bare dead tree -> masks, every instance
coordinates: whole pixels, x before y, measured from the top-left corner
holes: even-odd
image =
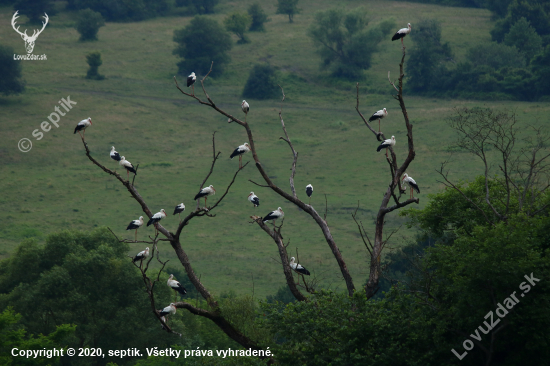
[[[158,256],[157,242],[162,241],[169,242],[185,270],[188,277],[197,290],[206,301],[211,310],[201,309],[185,301],[175,303],[177,308],[184,308],[196,315],[202,316],[211,320],[231,338],[245,348],[250,348],[254,350],[260,350],[260,348],[254,341],[247,337],[222,316],[219,304],[203,284],[194,271],[188,257],[181,244],[180,238],[182,231],[192,219],[206,216],[212,218],[216,216],[212,212],[227,195],[237,176],[247,165],[246,164],[235,172],[232,181],[228,184],[224,193],[211,207],[197,208],[186,216],[179,224],[175,233],[169,231],[159,223],[156,224],[158,231],[164,238],[153,237],[149,243],[153,246],[153,251],[144,268],[140,268],[147,293],[150,299],[152,311],[166,331],[180,335],[169,327],[161,318],[156,308],[153,291],[154,285],[159,281],[161,272],[167,262],[162,262]],[[146,203],[137,190],[129,180],[124,180],[123,176],[99,163],[91,154],[85,139],[81,136],[87,158],[105,172],[115,177],[130,193],[132,198],[140,204],[144,213],[150,218],[153,214]],[[163,266],[157,275],[157,279],[153,280],[146,274],[150,263],[156,250],[157,259]],[[213,133],[213,161],[209,172],[201,184],[203,186],[212,173],[219,154],[215,150],[215,142]]]
[[[346,284],[349,295],[352,296],[355,290],[351,275],[335,241],[326,222],[312,206],[305,203],[298,198],[294,189],[292,195],[286,192],[275,184],[269,177],[262,165],[256,150],[252,131],[247,121],[243,121],[219,108],[213,101],[206,91],[204,82],[212,70],[213,61],[209,72],[201,81],[202,87],[206,100],[202,100],[197,96],[186,92],[180,88],[175,77],[174,78],[176,86],[181,93],[196,100],[201,104],[209,107],[241,126],[246,130],[254,162],[266,184],[262,185],[255,182],[253,183],[263,187],[269,188],[282,197],[295,205],[311,216],[320,228],[338,264]],[[282,112],[281,110],[280,117],[283,128],[287,137],[285,140],[289,145],[293,153],[293,165],[295,168],[295,162],[298,155],[292,145],[287,133],[282,117]],[[292,184],[295,171],[294,167],[291,177]],[[283,266],[289,266],[288,262],[283,261]],[[283,93],[283,101],[284,99],[284,91]]]
[[[406,53],[404,47],[401,62],[399,65],[400,71],[399,77],[397,83],[391,81],[389,71],[388,78],[390,83],[397,92],[394,98],[399,102],[407,131],[408,147],[408,154],[401,166],[397,166],[397,158],[393,149],[390,147],[391,160],[388,156],[387,160],[389,167],[391,180],[383,197],[376,219],[374,240],[367,243],[364,239],[364,228],[358,226],[364,243],[369,251],[370,257],[370,267],[369,278],[365,287],[367,297],[370,298],[375,295],[379,287],[379,282],[381,275],[381,267],[380,263],[382,251],[387,241],[383,239],[383,235],[385,222],[385,216],[392,211],[402,208],[412,203],[419,203],[419,198],[411,198],[404,201],[400,201],[403,190],[401,186],[400,178],[405,172],[409,165],[413,160],[415,156],[413,137],[413,126],[409,120],[407,111],[402,94],[403,90],[404,64]],[[368,121],[359,110],[359,84],[357,84],[357,97],[356,110],[366,125],[369,129],[379,141],[385,139],[384,134],[375,131],[370,125]],[[393,206],[388,206],[392,197],[394,202]],[[357,224],[357,221],[354,213],[353,218]]]
[[[483,174],[485,186],[485,203],[492,213],[492,217],[488,216],[483,207],[474,203],[458,186],[449,180],[448,173],[445,169],[448,162],[443,162],[438,172],[443,179],[441,183],[457,191],[479,211],[483,213],[485,218],[491,225],[499,221],[507,221],[510,214],[524,213],[528,216],[534,216],[546,210],[550,204],[537,199],[550,188],[550,166],[548,144],[550,137],[542,127],[529,126],[526,128],[518,126],[516,112],[508,110],[493,110],[489,108],[456,108],[454,116],[449,121],[451,127],[457,131],[456,147],[468,152],[478,157],[482,163],[484,169]],[[493,182],[505,191],[505,200],[491,196],[491,186]],[[492,164],[498,159],[498,170],[493,171]]]

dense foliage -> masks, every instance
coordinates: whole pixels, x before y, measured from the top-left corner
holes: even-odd
[[[23,15],[28,17],[31,23],[40,24],[44,22],[44,18],[45,13],[50,17],[55,14],[53,3],[51,0],[17,0],[13,5],[14,11],[19,11],[19,15]]]
[[[242,44],[251,42],[245,34],[249,27],[252,21],[250,15],[246,13],[235,12],[228,15],[224,20],[224,25],[227,31],[234,33],[239,39],[237,43]]]
[[[269,65],[258,65],[253,66],[243,91],[243,97],[249,99],[257,99],[259,100],[272,98],[277,96],[279,91],[276,80],[276,72],[275,68]]]
[[[383,21],[379,26],[368,28],[367,12],[361,8],[345,11],[339,7],[324,11],[320,11],[315,14],[315,20],[308,30],[308,35],[317,47],[317,51],[321,57],[321,69],[328,68],[333,76],[355,80],[361,78],[363,70],[368,69],[371,65],[372,56],[376,51],[378,45],[385,36],[389,34],[394,25],[393,21]]]
[[[211,76],[221,75],[226,65],[231,60],[228,51],[232,48],[233,43],[229,34],[217,21],[204,16],[195,16],[185,28],[174,31],[174,42],[178,43],[173,53],[184,59],[178,63],[178,73],[182,75],[186,76],[193,72],[205,75],[210,69],[211,63],[213,60],[216,66],[213,70]]]
[[[68,0],[68,9],[76,10],[91,9],[101,14],[107,21],[124,21],[133,20],[131,21],[141,20],[158,16],[168,15],[173,9],[174,5],[172,0],[128,0],[122,1],[100,0]]]
[[[105,78],[104,75],[99,74],[98,69],[102,64],[101,55],[101,53],[97,51],[89,53],[86,57],[86,60],[89,66],[86,77],[88,79],[98,80],[102,80]]]
[[[547,73],[547,68],[543,61],[549,57],[549,47],[542,48],[542,39],[523,17],[504,36],[504,43],[493,42],[474,46],[468,50],[465,62],[456,63],[449,45],[441,40],[441,27],[437,21],[428,20],[415,26],[415,30],[411,34],[414,46],[409,53],[410,57],[407,67],[407,73],[412,91],[422,95],[430,95],[485,99],[503,99],[534,100],[550,95],[549,91],[542,86],[541,81]]]
[[[252,21],[250,26],[249,31],[265,31],[264,23],[270,21],[270,19],[264,11],[259,3],[255,2],[248,9],[248,13],[250,16]]]
[[[284,14],[288,15],[289,19],[289,22],[292,23],[293,21],[294,15],[300,13],[301,9],[297,6],[299,0],[277,0],[277,14]]]
[[[15,53],[13,48],[0,45],[0,75],[3,75],[0,79],[0,93],[6,95],[22,93],[25,89],[25,82],[22,78],[22,66],[21,61],[14,60],[13,56]]]
[[[77,30],[80,34],[80,41],[90,41],[97,40],[97,35],[99,28],[105,25],[105,21],[99,12],[96,12],[90,9],[87,9],[79,11],[77,21],[75,26]]]

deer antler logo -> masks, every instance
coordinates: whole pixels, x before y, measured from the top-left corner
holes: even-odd
[[[48,23],[49,18],[45,12],[44,20],[46,21],[41,23],[44,25],[40,31],[34,29],[33,35],[29,37],[26,33],[27,29],[23,32],[19,32],[19,25],[16,29],[16,20],[18,17],[18,10],[13,15],[11,23],[13,28],[16,32],[20,34],[25,43],[25,47],[28,54],[32,53],[34,48],[36,39],[41,33],[44,29]]]

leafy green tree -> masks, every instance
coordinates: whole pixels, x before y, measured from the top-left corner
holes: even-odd
[[[287,14],[289,18],[289,22],[292,23],[294,15],[300,13],[301,9],[297,7],[298,1],[300,0],[277,0],[277,9],[276,14]]]
[[[447,71],[445,61],[452,59],[453,55],[448,43],[442,43],[441,38],[441,24],[436,20],[425,20],[417,24],[414,31],[410,34],[415,44],[409,52],[410,55],[406,72],[409,79],[411,89],[416,92],[426,92],[432,90],[443,78]]]
[[[504,44],[500,44],[495,42],[489,42],[491,43],[482,44],[472,47],[468,50],[466,59],[473,64],[478,66],[482,65],[487,66],[493,69],[499,69],[505,67],[525,67],[526,63],[525,58],[520,53],[516,47],[508,46]]]
[[[39,357],[32,359],[27,359],[19,357],[13,357],[11,353],[13,348],[20,350],[51,350],[55,349],[60,350],[66,347],[68,340],[75,332],[76,326],[65,324],[58,326],[51,333],[46,336],[41,334],[37,336],[27,335],[27,331],[19,325],[22,315],[16,313],[10,306],[0,314],[0,363],[7,366],[16,365],[49,365],[60,360],[60,356],[54,356],[52,352],[52,357]]]
[[[508,7],[512,1],[513,0],[487,0],[487,8],[493,12],[494,17],[497,18],[505,18],[508,13]]]
[[[236,43],[243,44],[251,42],[248,37],[246,37],[245,33],[249,27],[251,23],[251,17],[246,13],[235,12],[228,15],[224,20],[224,25],[227,30],[228,31],[233,33],[239,37],[239,41]]]
[[[278,90],[276,79],[276,70],[272,66],[265,64],[267,65],[255,65],[251,71],[243,91],[243,97],[249,99],[257,99],[261,100],[276,97]]]
[[[277,291],[275,295],[268,295],[266,298],[267,303],[270,304],[274,303],[279,302],[286,304],[291,303],[296,301],[296,298],[295,298],[287,285],[282,285]]]
[[[523,53],[527,62],[529,62],[533,56],[541,51],[542,43],[542,38],[537,33],[533,27],[531,27],[528,21],[522,17],[511,27],[509,32],[506,35],[504,39],[504,44],[511,46],[515,46],[519,51]]]
[[[525,18],[540,36],[550,35],[550,2],[541,0],[513,0],[508,7],[508,12],[505,18],[497,21],[491,33],[493,41],[502,42],[514,24],[522,18]]]
[[[6,95],[22,93],[25,89],[25,82],[22,78],[22,68],[21,61],[13,60],[14,49],[10,47],[0,45],[0,75],[3,75],[0,79],[0,93]]]
[[[97,40],[97,35],[99,28],[105,25],[105,22],[101,14],[92,10],[90,8],[79,11],[76,24],[76,28],[80,35],[80,41],[90,41]]]
[[[215,76],[222,74],[225,67],[231,60],[228,54],[232,47],[233,43],[229,33],[216,21],[205,16],[198,16],[194,17],[188,26],[183,29],[174,31],[174,41],[178,44],[172,53],[179,56],[184,59],[178,63],[178,74],[187,76],[192,71],[202,74],[206,74],[210,70],[211,62],[214,61],[215,65],[211,75]]]
[[[100,0],[69,0],[67,6],[70,10],[80,10],[88,8],[100,13],[107,21],[123,21],[132,20],[137,21],[158,16],[170,15],[174,7],[174,0],[128,0],[122,1]]]
[[[71,347],[100,347],[105,350],[165,346],[176,342],[173,337],[163,331],[151,312],[150,301],[144,292],[141,275],[127,256],[129,249],[128,244],[118,242],[107,229],[101,228],[88,233],[66,231],[48,236],[45,245],[41,246],[32,240],[23,241],[13,255],[1,263],[0,270],[0,288],[3,294],[0,298],[0,309],[12,306],[22,314],[21,322],[30,334],[48,334],[54,332],[58,326],[65,324],[76,324],[76,331],[67,344]],[[155,286],[157,303],[159,308],[169,303],[172,295],[168,286]],[[135,358],[111,359],[107,357],[94,360],[97,364],[104,364],[111,360],[121,365],[130,362],[135,362]],[[76,357],[68,359],[72,365],[89,364],[90,360]]]
[[[371,66],[372,55],[376,52],[378,43],[389,33],[393,22],[389,21],[383,22],[380,26],[367,30],[368,21],[366,17],[366,11],[361,8],[353,9],[346,12],[340,8],[334,8],[324,11],[320,11],[315,14],[315,20],[308,30],[308,36],[313,40],[322,59],[321,68],[329,68],[333,76],[354,80],[362,77],[362,72]]]
[[[267,15],[263,10],[260,4],[257,2],[251,5],[248,9],[248,13],[252,20],[249,31],[265,31],[264,23],[270,21]]]
[[[102,80],[104,79],[104,76],[98,73],[98,68],[102,65],[101,54],[101,53],[97,51],[89,53],[90,54],[86,55],[86,59],[89,66],[86,77],[87,79]]]
[[[45,13],[49,16],[55,15],[55,11],[51,0],[17,0],[13,6],[14,11],[18,10],[20,15],[24,15],[28,17],[31,23],[39,24],[44,21],[44,17]]]
[[[539,54],[534,57],[531,61],[530,65],[535,76],[533,80],[538,97],[546,95],[550,95],[550,91],[547,86],[548,82],[550,79],[550,44]]]
[[[201,14],[211,14],[215,12],[215,7],[219,2],[219,0],[187,0],[187,3],[193,8],[196,13]]]

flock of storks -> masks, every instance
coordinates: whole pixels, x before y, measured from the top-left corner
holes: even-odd
[[[129,182],[129,173],[137,174],[136,168],[127,160],[116,151],[113,145],[109,156],[114,160],[119,162],[119,165],[126,169]],[[229,157],[232,159],[237,156],[239,157],[239,169],[242,168],[242,156],[251,150],[250,146],[247,142],[237,147]],[[187,291],[178,281],[173,279],[175,275],[171,274],[166,284],[177,293],[181,295],[185,295]],[[207,210],[206,203],[207,197],[216,193],[215,188],[211,185],[202,189],[195,195],[194,200],[199,200],[204,197],[205,201],[205,209]],[[155,234],[158,233],[157,223],[168,215],[163,208],[151,217],[146,226],[155,225]],[[92,121],[90,117],[79,122],[75,128],[74,134],[82,132],[81,137],[84,138],[86,128],[92,125]],[[271,212],[262,219],[264,223],[273,219],[273,225],[276,220],[284,217],[284,212],[280,206],[278,209]],[[420,193],[419,187],[413,179],[406,173],[403,176],[402,181],[410,186],[410,198],[414,198],[413,189]],[[392,36],[392,41],[400,39],[403,47],[403,38],[411,32],[411,25],[409,22],[407,27],[399,30]],[[137,243],[137,230],[145,223],[142,215],[139,219],[131,221],[126,230],[135,230],[135,240]],[[310,272],[300,264],[294,262],[296,258],[292,257],[289,264],[292,269],[297,272],[304,275],[310,275]],[[386,155],[388,157],[387,148],[395,146],[396,141],[394,135],[391,138],[384,141],[377,147],[377,152],[386,149]],[[165,323],[167,315],[176,313],[175,303],[171,304],[158,312]],[[378,119],[380,133],[380,121],[389,114],[385,108],[376,112],[368,120],[372,122]],[[138,253],[133,259],[134,263],[140,261],[140,267],[142,263],[149,255],[149,247]],[[194,84],[196,80],[196,76],[193,71],[187,78],[187,87],[192,87],[194,96]],[[260,205],[259,198],[251,191],[247,199],[256,207]],[[185,209],[185,205],[181,203],[174,208],[173,215],[180,215]],[[243,100],[241,107],[246,116],[250,109],[250,104]],[[310,201],[313,192],[313,188],[311,184],[306,185],[306,193]]]

